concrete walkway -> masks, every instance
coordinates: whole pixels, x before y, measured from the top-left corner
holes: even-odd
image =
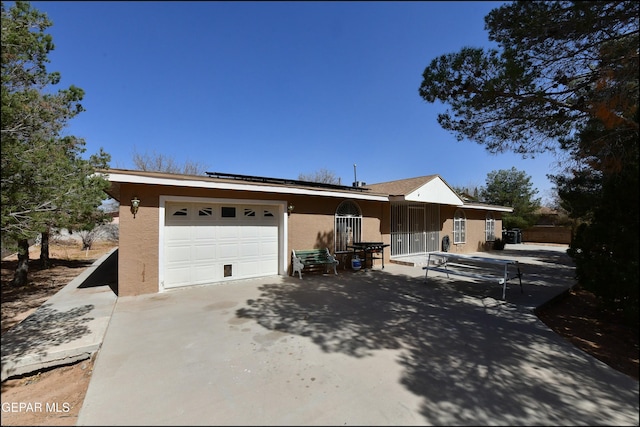
[[[114,248],[90,266],[25,319],[2,335],[1,360],[1,381],[11,377],[30,373],[46,368],[68,364],[91,357],[100,348],[118,297],[108,285],[117,282],[117,248]]]

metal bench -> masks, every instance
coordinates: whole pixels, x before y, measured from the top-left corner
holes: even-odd
[[[323,248],[325,249],[292,250],[292,275],[299,274],[299,278],[302,279],[302,270],[309,271],[322,269],[323,273],[327,273],[329,267],[333,267],[335,275],[337,275],[337,266],[339,262],[335,257],[330,254],[328,248]]]

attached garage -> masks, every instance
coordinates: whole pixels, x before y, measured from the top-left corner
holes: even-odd
[[[282,209],[278,204],[270,204],[258,201],[250,201],[202,199],[200,200],[166,200],[164,204],[164,221],[161,221],[160,264],[160,286],[164,289],[267,276],[279,274],[279,264],[281,249],[282,234],[280,221]]]

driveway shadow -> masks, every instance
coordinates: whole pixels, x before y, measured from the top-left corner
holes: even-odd
[[[345,354],[357,358],[373,357],[378,350],[398,350],[401,355],[397,361],[403,368],[401,383],[424,401],[421,412],[426,424],[445,425],[467,425],[502,424],[506,425],[549,424],[563,425],[637,424],[638,408],[638,386],[635,380],[623,375],[575,348],[546,327],[533,313],[534,308],[570,286],[573,281],[573,268],[561,252],[525,253],[512,254],[522,262],[524,293],[520,293],[519,285],[510,287],[505,301],[501,300],[502,287],[495,284],[430,276],[426,284],[420,267],[406,268],[407,274],[395,274],[385,270],[362,272],[346,272],[339,275],[305,275],[303,281],[289,276],[282,284],[263,285],[259,298],[247,301],[247,307],[237,310],[237,317],[252,319],[268,329],[308,337],[325,352]]]

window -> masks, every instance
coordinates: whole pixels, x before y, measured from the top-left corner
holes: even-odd
[[[221,216],[224,218],[235,218],[236,216],[236,209],[235,207],[231,207],[223,206],[221,209]]]
[[[335,215],[334,232],[335,252],[348,250],[347,246],[351,245],[352,243],[361,241],[362,219],[362,215],[359,207],[355,202],[349,201],[343,201],[338,207]]]
[[[490,242],[495,241],[495,221],[493,213],[489,212],[486,216],[485,223],[485,238],[487,242]]]
[[[172,216],[187,216],[188,214],[188,208],[184,207],[182,208],[178,208],[173,211]]]
[[[461,209],[457,209],[454,216],[454,224],[453,237],[454,235],[453,242],[455,244],[460,244],[466,242],[466,218],[463,211]]]
[[[201,207],[198,211],[198,216],[201,217],[212,217],[213,215],[213,208],[211,207]]]

